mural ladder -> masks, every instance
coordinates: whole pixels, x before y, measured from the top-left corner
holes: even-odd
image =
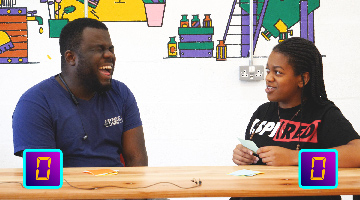
[[[227,36],[240,36],[240,43],[234,44],[225,44],[228,45],[236,45],[241,47],[240,57],[249,57],[250,43],[250,16],[248,12],[243,8],[247,5],[244,4],[249,4],[249,0],[234,0],[232,6],[231,11],[229,15],[229,19],[227,24],[223,38],[224,42],[226,42]],[[255,50],[256,42],[258,40],[264,17],[266,8],[269,0],[265,0],[262,2],[254,0],[253,7],[254,12],[253,16],[254,20],[253,21],[254,41],[253,50]],[[230,28],[236,26],[241,28],[241,33],[229,33]],[[241,17],[241,24],[235,24],[231,22],[233,17]],[[258,12],[259,8],[261,8],[261,13]],[[238,11],[239,9],[236,9],[237,6],[242,11]],[[249,5],[248,8],[249,10]]]

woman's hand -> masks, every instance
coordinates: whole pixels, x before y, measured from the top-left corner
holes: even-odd
[[[299,151],[297,150],[291,150],[286,148],[275,146],[266,146],[258,149],[257,153],[262,160],[263,163],[266,163],[266,165],[279,166],[287,166],[298,165],[298,155]]]
[[[238,144],[233,151],[233,162],[238,165],[248,165],[253,164],[258,162],[259,158],[253,155],[253,152],[249,149],[240,144]]]

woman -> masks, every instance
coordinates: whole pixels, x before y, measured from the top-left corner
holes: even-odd
[[[360,167],[360,155],[357,149],[360,149],[360,137],[353,128],[350,122],[343,116],[341,112],[327,97],[323,77],[322,57],[318,50],[312,42],[301,38],[290,38],[275,46],[269,57],[266,69],[267,73],[266,80],[266,87],[265,91],[270,102],[261,105],[254,113],[246,130],[245,139],[254,141],[259,148],[255,155],[248,149],[240,144],[236,146],[233,152],[233,162],[238,165],[257,164],[263,164],[277,166],[283,166],[298,165],[298,153],[300,149],[318,149],[335,148],[338,152],[338,167]],[[335,197],[308,197],[311,199],[340,199],[340,195]],[[289,197],[288,199],[297,199],[296,197]],[[299,199],[305,199],[303,196]]]

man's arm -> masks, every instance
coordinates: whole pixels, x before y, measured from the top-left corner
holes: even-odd
[[[145,143],[144,135],[142,125],[137,127],[129,130],[123,133],[122,140],[123,155],[125,162],[126,167],[137,166],[148,166],[148,158]]]

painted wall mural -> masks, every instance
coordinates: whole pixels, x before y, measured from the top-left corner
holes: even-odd
[[[198,14],[192,15],[191,22],[188,18],[188,14],[182,14],[180,20],[178,29],[179,43],[176,42],[176,37],[170,37],[170,40],[167,45],[168,49],[168,57],[173,58],[178,57],[178,51],[180,58],[209,58],[213,57],[214,44],[213,39],[214,32],[214,28],[212,24],[211,14],[205,14],[201,24],[200,16]]]
[[[253,4],[253,9],[254,13],[253,18],[253,32],[254,36],[253,41],[253,49],[255,53],[256,46],[261,35],[263,39],[269,41],[273,38],[278,39],[278,42],[281,42],[294,34],[293,30],[290,29],[299,22],[300,24],[300,37],[307,39],[315,43],[314,20],[314,11],[320,7],[320,0],[293,0],[289,1],[281,0],[255,0]],[[241,16],[241,30],[240,37],[241,35],[240,44],[241,48],[240,57],[249,57],[250,43],[250,18],[249,14],[250,10],[249,0],[234,0],[229,17],[225,32],[223,37],[223,41],[218,44],[221,45],[226,44],[226,40],[228,36],[228,32],[231,26],[235,26],[231,22],[233,17],[237,16]],[[217,60],[226,60],[226,52],[224,53],[218,53]],[[240,7],[240,13],[235,13],[236,7]],[[223,58],[219,56],[223,54]]]
[[[189,16],[185,14],[179,17],[179,24],[176,35],[171,36],[167,45],[168,51],[167,58],[215,58],[219,61],[225,61],[231,46],[240,46],[237,58],[244,58],[249,57],[250,43],[250,31],[249,0],[234,0],[228,17],[223,37],[214,45],[214,27],[209,13],[203,16],[195,15]],[[38,9],[46,9],[47,16],[39,16],[36,10],[30,10],[26,7],[21,7],[21,3],[27,0],[0,0],[0,63],[29,63],[28,54],[28,26],[39,26],[38,34],[43,34],[44,30],[42,26],[47,25],[49,38],[58,38],[61,30],[68,22],[84,16],[84,0],[44,0],[36,1]],[[280,42],[296,34],[315,43],[314,13],[320,6],[320,0],[294,0],[290,1],[280,0],[254,0],[253,7],[254,12],[253,19],[253,47],[254,52],[260,40],[265,41],[276,40]],[[88,17],[107,22],[146,22],[149,27],[162,27],[166,3],[165,0],[88,0]],[[227,39],[231,37],[237,37],[238,43],[230,43]],[[237,33],[229,33],[236,27],[242,27]],[[234,24],[234,18],[240,18],[241,24]],[[299,24],[299,29],[292,29]],[[29,24],[30,20],[38,23],[34,23]],[[47,19],[45,24],[43,19]]]
[[[307,39],[315,43],[314,20],[314,11],[320,7],[320,0],[254,0],[253,3],[253,48],[254,52],[260,38],[267,41],[275,39],[281,42],[289,37],[294,35],[294,30],[291,28],[300,23],[300,37]],[[181,57],[179,58],[190,57],[197,58],[212,57],[213,45],[209,44],[212,42],[213,30],[211,23],[210,15],[206,16],[203,21],[203,27],[199,21],[198,16],[193,16],[190,27],[187,15],[182,15],[178,31],[180,40],[177,44],[175,36],[171,38],[168,44],[168,58]],[[216,61],[225,61],[227,57],[228,45],[235,45],[240,46],[240,50],[238,58],[244,58],[249,57],[250,43],[250,0],[234,0],[231,9],[225,30],[224,35],[216,47]],[[226,43],[228,37],[235,37],[239,43]],[[236,33],[228,33],[236,27],[240,27],[240,31]],[[241,24],[235,24],[233,18],[240,18]],[[192,24],[196,21],[199,22],[197,26]],[[210,25],[205,25],[206,21],[210,21]],[[175,45],[179,49],[173,49]]]
[[[41,4],[39,8],[45,5],[44,9],[47,9],[48,16],[37,16],[37,10],[30,10],[25,6],[21,7],[21,3],[29,0],[0,0],[0,63],[19,64],[29,63],[28,54],[28,31],[29,21],[37,21],[39,26],[39,34],[43,34],[44,30],[42,26],[44,25],[43,19],[48,19],[49,38],[58,38],[63,27],[70,21],[84,16],[85,9],[84,4],[84,0],[46,0],[34,1],[34,6]],[[112,1],[104,0],[88,0],[88,17],[97,19],[106,22],[147,22],[148,27],[162,27],[166,3],[165,0],[116,0]]]
[[[28,11],[26,7],[14,7],[16,1],[10,0],[0,0],[0,59],[0,63],[6,63],[17,64],[28,63],[28,21],[37,21],[39,25],[43,25],[43,20],[41,16],[36,16],[37,11]],[[38,33],[43,34],[43,28],[41,26]]]

